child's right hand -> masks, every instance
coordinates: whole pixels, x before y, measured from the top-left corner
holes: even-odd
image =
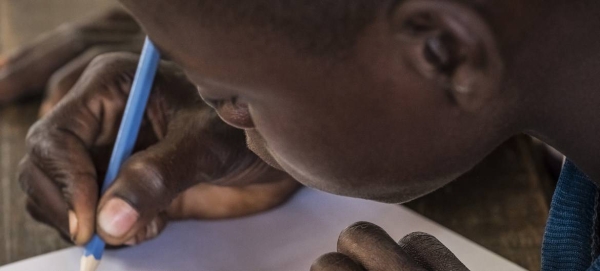
[[[102,56],[94,60],[71,91],[42,119],[31,128],[27,138],[28,153],[21,163],[19,180],[28,197],[28,210],[35,218],[56,228],[79,245],[85,244],[96,231],[109,244],[114,245],[138,243],[155,237],[170,219],[216,219],[247,215],[275,207],[290,197],[299,186],[290,176],[267,165],[246,147],[244,133],[225,124],[214,111],[202,102],[195,88],[175,66],[165,63],[161,65],[148,106],[137,146],[137,151],[123,166],[115,182],[103,197],[99,197],[99,187],[107,166],[138,60],[136,55],[122,53]]]

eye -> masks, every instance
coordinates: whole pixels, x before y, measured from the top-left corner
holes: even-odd
[[[248,106],[244,101],[240,101],[237,96],[231,97],[233,98],[222,100],[213,100],[213,107],[222,120],[232,126],[241,129],[250,129],[254,128],[254,124]]]
[[[231,106],[235,106],[237,105],[238,97],[236,96],[234,96],[228,99],[213,99],[205,98],[204,101],[210,106],[216,109],[218,109],[222,107],[227,104],[230,104]]]

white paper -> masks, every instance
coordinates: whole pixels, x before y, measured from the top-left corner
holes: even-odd
[[[441,226],[403,207],[331,195],[305,188],[287,204],[270,212],[240,219],[219,221],[197,221],[171,224],[160,237],[153,241],[132,248],[107,252],[98,271],[265,271],[308,271],[312,262],[321,255],[335,250],[338,235],[344,228],[357,221],[370,221],[382,227],[397,241],[407,234],[416,231],[422,231],[434,235],[453,251],[471,270],[506,271],[523,269]],[[78,271],[82,248],[70,248],[0,268],[0,271]]]

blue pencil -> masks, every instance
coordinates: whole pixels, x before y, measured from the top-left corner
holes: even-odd
[[[117,176],[123,163],[131,154],[135,145],[148,100],[160,60],[160,55],[158,50],[147,37],[146,39],[132,87],[126,106],[121,124],[109,165],[102,187],[102,194],[109,188]],[[100,239],[98,235],[94,235],[93,239],[86,246],[81,262],[80,271],[95,271],[99,264],[105,248],[105,242]]]

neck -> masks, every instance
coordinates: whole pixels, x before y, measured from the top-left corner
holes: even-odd
[[[600,185],[600,36],[594,35],[600,28],[600,1],[585,1],[552,1],[555,6],[524,43],[514,64],[516,74],[512,75],[513,79],[509,81],[518,92],[525,93],[522,97],[523,108],[527,108],[522,114],[526,119],[525,130],[561,151]]]

